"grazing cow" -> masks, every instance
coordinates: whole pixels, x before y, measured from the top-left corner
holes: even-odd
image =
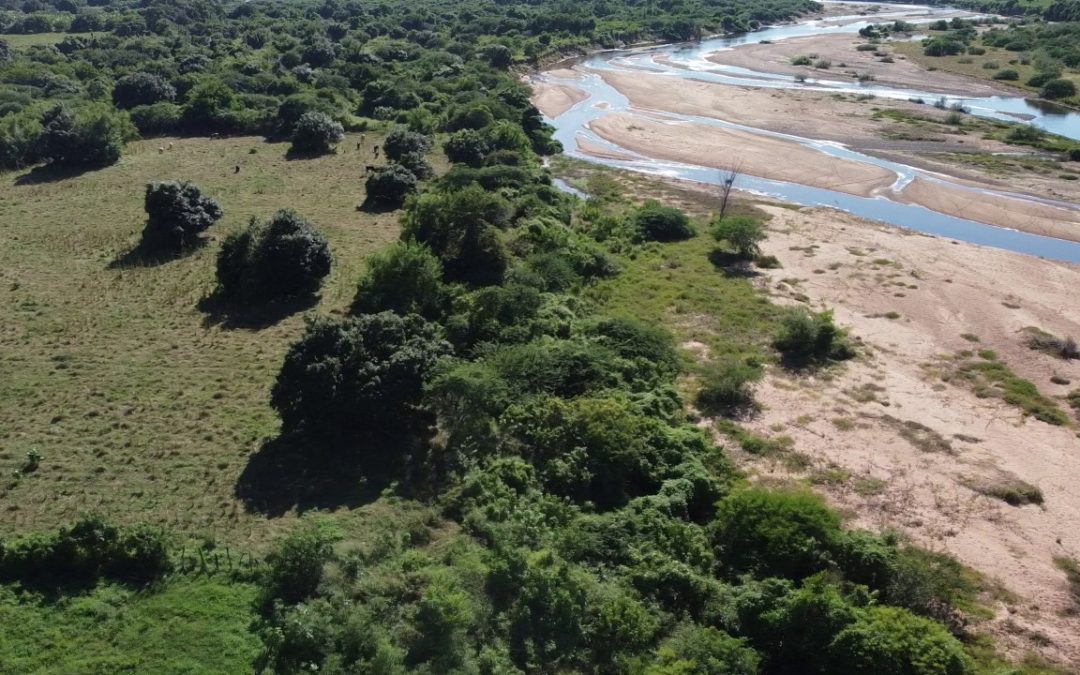
[[[240,166],[238,165],[237,164],[234,168],[234,174],[238,174],[240,171]]]
[[[220,138],[221,134],[217,132],[213,132],[215,133],[211,133],[209,137],[211,140],[218,139]]]
[[[171,141],[168,145],[168,150],[172,150],[174,146],[174,143],[172,142]]]
[[[365,174],[369,174],[377,169],[377,166],[373,165],[366,165],[365,168]]]
[[[160,146],[159,145],[158,150],[159,154],[161,154],[165,152],[165,148]]]
[[[362,142],[361,140],[361,142],[357,142],[356,146],[356,150],[359,151],[361,150]]]
[[[379,157],[380,147],[377,145],[373,147],[374,157],[377,158]]]

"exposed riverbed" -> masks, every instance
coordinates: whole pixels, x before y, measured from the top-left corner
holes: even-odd
[[[916,24],[965,14],[952,9],[887,5],[871,16],[836,15],[770,28],[737,37],[595,54],[568,67],[536,75],[537,99],[568,154],[617,167],[714,184],[722,180],[724,170],[740,165],[739,188],[803,205],[833,207],[866,218],[924,232],[1038,256],[1080,263],[1080,211],[1067,188],[1047,194],[1020,189],[1009,180],[980,180],[909,165],[900,157],[861,149],[883,145],[853,141],[868,136],[866,114],[878,105],[934,111],[934,107],[910,101],[960,103],[975,117],[1031,124],[1063,136],[1080,140],[1080,114],[1039,105],[988,84],[923,72],[908,62],[883,67],[874,80],[861,83],[841,72],[817,74],[799,83],[780,60],[750,51],[829,36],[847,44],[853,63],[859,57],[853,46],[860,27],[897,18]],[[948,143],[976,142],[958,137]],[[927,83],[916,88],[921,75]]]

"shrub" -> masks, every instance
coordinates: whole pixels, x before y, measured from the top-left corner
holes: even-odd
[[[223,244],[217,260],[217,274],[219,286],[224,296],[232,301],[255,302],[267,302],[311,295],[318,291],[323,279],[330,271],[332,256],[326,239],[309,222],[291,210],[280,210],[266,223],[253,218],[246,229],[227,238]]]
[[[334,538],[323,529],[312,523],[302,523],[283,538],[267,556],[265,576],[263,580],[263,592],[265,600],[281,600],[290,604],[298,603],[314,595],[323,576],[323,567],[332,558]]]
[[[396,163],[392,163],[385,166],[376,168],[367,178],[365,185],[366,193],[366,199],[373,204],[398,208],[408,195],[416,191],[418,184],[418,179],[408,168]]]
[[[962,675],[971,672],[971,666],[961,644],[939,624],[898,608],[881,606],[868,608],[859,613],[857,620],[841,630],[828,648],[831,665],[830,671],[839,675],[854,675],[864,673],[887,675]]]
[[[1053,73],[1047,73],[1037,73],[1027,80],[1026,84],[1032,87],[1041,88],[1047,83],[1057,78],[1057,75]]]
[[[445,276],[448,280],[478,285],[501,283],[508,265],[507,255],[495,229],[508,225],[512,213],[507,201],[475,184],[453,192],[429,191],[410,202],[403,219],[403,239],[413,239],[428,246],[443,262]]]
[[[154,104],[135,107],[129,113],[132,121],[141,135],[145,137],[175,133],[180,125],[182,114],[182,107],[170,102],[160,102]]]
[[[85,516],[72,526],[59,530],[56,534],[0,543],[0,582],[18,581],[28,585],[63,586],[91,586],[103,578],[127,583],[146,584],[164,577],[172,568],[168,553],[167,538],[162,531],[147,527],[123,529],[114,526],[96,516]]]
[[[419,180],[431,179],[434,175],[434,170],[431,165],[427,162],[425,155],[418,153],[407,153],[398,158],[398,163],[410,171]]]
[[[6,170],[23,168],[37,162],[41,145],[39,140],[42,130],[42,125],[38,115],[31,109],[21,112],[13,112],[9,114],[0,114],[0,169]]]
[[[42,133],[38,140],[37,153],[41,158],[51,160],[54,165],[66,168],[100,168],[114,163],[120,158],[125,142],[137,137],[136,130],[126,115],[116,113],[99,104],[73,111],[63,104],[58,104],[47,110],[42,119]]]
[[[142,245],[153,251],[178,251],[194,244],[199,235],[222,217],[223,211],[216,200],[202,195],[200,189],[192,183],[171,181],[150,184],[146,186],[144,205],[148,218],[142,234]]]
[[[344,138],[344,130],[341,124],[335,121],[328,115],[322,112],[306,112],[299,117],[293,130],[291,151],[303,154],[322,154],[330,152],[333,146]]]
[[[484,164],[485,158],[490,149],[486,141],[481,133],[472,129],[463,129],[450,135],[444,143],[443,149],[449,160],[455,163],[462,163],[472,167],[478,167]]]
[[[960,54],[965,48],[963,44],[957,41],[948,38],[936,37],[924,42],[924,46],[923,51],[925,56],[933,56],[937,57],[955,55]]]
[[[751,572],[759,576],[777,576],[800,579],[827,568],[831,563],[830,553],[840,539],[840,518],[816,495],[807,491],[786,491],[749,488],[734,493],[722,500],[713,527],[713,538],[718,558],[733,574]]]
[[[1005,69],[999,71],[993,75],[993,79],[1005,81],[1014,81],[1019,80],[1019,74],[1017,71],[1010,69]]]
[[[418,314],[429,320],[438,320],[443,314],[449,296],[442,280],[442,263],[425,245],[409,242],[400,242],[368,259],[368,269],[359,282],[351,310],[353,314],[377,313],[383,311],[391,311],[401,315]]]
[[[812,64],[812,60],[809,56],[801,55],[791,59],[791,64],[797,66],[808,66]]]
[[[635,226],[644,240],[666,242],[683,240],[692,237],[695,233],[686,214],[676,208],[665,206],[654,200],[649,200],[638,209],[633,217]]]
[[[271,405],[280,413],[284,429],[331,437],[367,436],[396,438],[424,432],[431,421],[420,405],[423,387],[439,360],[450,353],[450,346],[442,339],[439,329],[416,315],[400,316],[389,311],[346,319],[319,318],[309,322],[303,337],[289,349],[271,393]]]
[[[759,243],[766,238],[765,230],[757,219],[746,216],[729,216],[715,220],[711,228],[712,235],[719,241],[727,243],[740,258],[751,259],[759,253]]]
[[[396,161],[406,154],[417,153],[424,155],[431,149],[433,142],[430,136],[408,130],[406,127],[397,127],[386,136],[383,146],[386,157],[391,160]]]
[[[702,376],[702,385],[695,398],[696,405],[704,412],[715,415],[726,415],[752,408],[754,404],[751,383],[759,378],[761,374],[759,370],[744,364],[731,362],[709,368]]]
[[[781,326],[773,340],[773,345],[790,365],[797,367],[847,359],[854,356],[854,351],[847,342],[843,333],[834,323],[831,312],[813,313],[803,308],[796,308],[787,312],[782,321]]]
[[[162,102],[172,102],[176,97],[176,90],[169,82],[159,75],[143,72],[138,72],[122,77],[117,80],[112,93],[112,99],[117,107],[125,109]]]
[[[654,664],[643,671],[643,675],[673,675],[693,673],[697,675],[755,675],[759,672],[760,656],[742,640],[737,639],[715,628],[696,624],[684,624],[678,628],[659,646]]]
[[[1071,80],[1061,79],[1051,79],[1043,85],[1039,95],[1043,98],[1052,100],[1071,97],[1076,95],[1077,90],[1075,85]]]
[[[681,360],[675,348],[671,334],[664,327],[649,325],[634,319],[619,317],[605,317],[583,328],[583,333],[605,347],[612,350],[621,357],[636,364],[635,370],[639,373],[652,375],[646,379],[671,379],[681,370]]]

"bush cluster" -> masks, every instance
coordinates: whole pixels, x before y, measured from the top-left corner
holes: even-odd
[[[332,264],[332,257],[327,240],[306,220],[293,211],[281,209],[268,221],[262,222],[254,218],[245,230],[231,235],[223,242],[217,261],[217,277],[220,290],[224,297],[232,301],[262,303],[311,296],[318,291]]]

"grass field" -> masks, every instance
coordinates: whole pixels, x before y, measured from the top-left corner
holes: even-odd
[[[233,489],[250,456],[278,427],[267,397],[286,348],[303,330],[303,317],[297,314],[263,329],[227,329],[213,323],[197,306],[213,288],[217,241],[255,216],[268,216],[278,208],[294,207],[327,235],[336,260],[316,312],[340,312],[349,304],[366,256],[398,237],[397,214],[365,214],[354,207],[363,200],[363,165],[374,163],[368,152],[380,139],[369,133],[363,151],[355,151],[357,136],[347,137],[339,154],[308,160],[286,160],[287,144],[271,144],[255,138],[150,140],[131,144],[118,166],[58,180],[23,172],[0,175],[0,377],[0,534],[53,528],[91,510],[119,522],[152,522],[198,536],[227,535],[236,546],[264,541],[271,525],[237,500]],[[226,216],[209,231],[215,242],[185,258],[156,266],[109,268],[138,241],[143,222],[142,199],[146,181],[189,179],[220,200]],[[39,469],[20,478],[14,476],[32,448],[44,455]]]
[[[33,46],[34,45],[47,45],[56,44],[64,40],[69,35],[66,33],[52,32],[50,33],[28,34],[0,34],[0,40],[4,40],[13,48]]]
[[[184,578],[169,583],[161,592],[141,593],[110,585],[102,585],[85,594],[65,597],[55,601],[0,585],[0,672],[46,675],[142,673],[185,675],[251,672],[252,663],[262,646],[250,627],[254,616],[255,587],[251,584],[209,578],[197,579]]]

